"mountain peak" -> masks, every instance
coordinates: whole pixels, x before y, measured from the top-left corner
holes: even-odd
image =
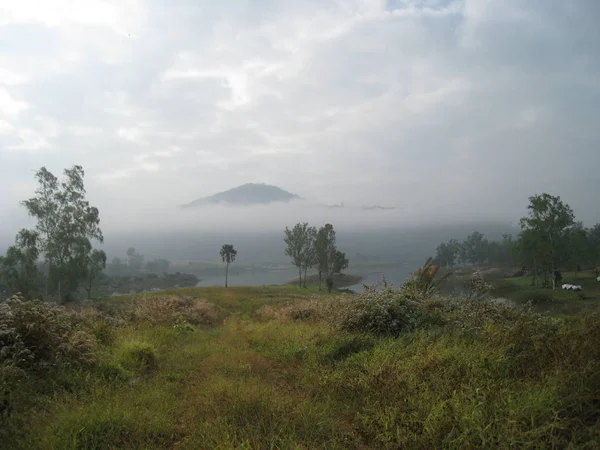
[[[210,196],[201,198],[180,206],[184,208],[215,204],[223,204],[235,206],[266,204],[278,202],[287,202],[294,199],[299,199],[300,197],[284,190],[276,186],[263,183],[247,183],[225,191],[220,192]]]

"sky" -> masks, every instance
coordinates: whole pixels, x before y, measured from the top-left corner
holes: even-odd
[[[219,221],[245,221],[254,215],[269,218],[273,214],[262,210],[238,212],[230,217],[214,209],[183,216],[176,205],[248,182],[271,183],[316,203],[377,204],[399,207],[390,214],[357,212],[339,218],[358,224],[398,220],[519,219],[531,194],[546,192],[563,197],[586,222],[600,221],[600,76],[600,3],[596,0],[295,0],[46,0],[1,0],[0,5],[0,236],[13,234],[26,223],[26,213],[18,202],[34,194],[34,172],[43,165],[56,174],[75,164],[84,166],[89,201],[100,209],[102,223],[112,229],[175,223],[220,227]]]

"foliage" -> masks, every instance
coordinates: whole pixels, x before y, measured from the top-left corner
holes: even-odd
[[[493,286],[488,283],[486,283],[482,274],[480,271],[475,271],[469,279],[465,284],[463,294],[465,297],[470,299],[475,298],[484,298],[488,296],[493,290]]]
[[[156,351],[153,346],[147,343],[133,342],[129,342],[119,348],[116,357],[120,365],[127,370],[136,373],[145,373],[156,369],[157,363]]]
[[[302,270],[306,270],[314,264],[316,259],[316,255],[314,249],[314,242],[316,237],[314,228],[309,226],[305,221],[304,223],[298,223],[290,230],[287,226],[284,231],[284,243],[286,244],[285,255],[292,259],[292,264],[298,268],[299,274],[299,285],[301,288],[303,284],[302,274]]]
[[[436,278],[436,277],[440,268],[433,263],[433,258],[428,258],[424,265],[424,266],[416,270],[413,275],[408,281],[404,283],[403,288],[404,295],[409,298],[416,300],[430,297],[438,291],[441,283],[451,275],[447,273],[440,278]]]
[[[15,245],[8,248],[5,256],[0,258],[0,284],[6,284],[11,294],[20,293],[28,298],[32,298],[38,293],[40,285],[40,275],[37,268],[36,263],[39,256],[38,243],[38,233],[24,229],[17,234]]]
[[[77,266],[76,260],[80,257],[82,248],[90,238],[103,242],[103,236],[99,226],[99,212],[97,208],[91,206],[85,197],[86,193],[83,180],[84,172],[82,167],[77,165],[64,171],[65,179],[60,181],[44,167],[36,172],[38,187],[35,192],[36,196],[22,202],[31,217],[37,219],[36,230],[38,237],[39,250],[49,267],[49,275],[48,286],[52,293],[57,292],[61,299],[65,299],[77,286],[84,276],[81,272],[72,270]]]
[[[183,334],[170,324],[152,325],[134,318],[130,324],[117,328],[115,345],[105,348],[101,367],[52,375],[55,385],[48,396],[22,385],[25,400],[0,427],[1,444],[8,448],[76,449],[81,448],[241,448],[382,449],[479,448],[502,449],[535,448],[595,448],[598,441],[600,366],[600,318],[598,311],[568,318],[552,317],[482,299],[460,299],[434,296],[414,302],[387,287],[360,295],[305,295],[307,291],[281,287],[264,288],[192,288],[184,291],[195,298],[210,298],[215,307],[231,315],[217,327],[199,327]],[[388,317],[373,305],[392,305],[397,322],[406,324],[394,333],[349,331],[342,326],[361,317],[381,318],[375,324],[385,324]],[[361,310],[358,299],[371,305]],[[127,302],[122,299],[114,303],[124,307]]]
[[[144,263],[144,256],[137,252],[133,246],[127,249],[126,253],[128,260],[128,270],[130,274],[137,274],[141,273]]]
[[[237,255],[237,250],[234,249],[233,245],[229,244],[224,244],[220,251],[220,255],[224,263],[226,263],[226,278],[225,287],[228,287],[228,273],[229,265],[234,262]]]
[[[149,299],[138,301],[134,309],[134,320],[142,321],[146,321],[154,325],[184,324],[188,323],[194,325],[215,325],[219,323],[220,319],[212,304],[202,300],[187,296],[177,296],[171,295],[169,296],[153,297]]]
[[[521,226],[523,230],[529,230],[536,238],[539,243],[538,249],[542,262],[550,273],[553,274],[565,260],[565,255],[567,251],[568,235],[570,227],[574,224],[574,215],[572,209],[561,201],[560,197],[544,194],[540,195],[535,195],[529,198],[530,204],[528,205],[529,215],[521,219]],[[552,277],[552,286],[554,290],[556,286],[554,277]]]

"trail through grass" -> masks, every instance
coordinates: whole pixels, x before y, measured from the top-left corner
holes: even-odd
[[[406,332],[396,338],[341,331],[322,321],[294,313],[283,318],[273,316],[288,304],[299,305],[316,291],[287,287],[269,288],[192,288],[154,294],[158,296],[189,296],[213,304],[220,319],[213,324],[152,325],[143,321],[127,322],[116,329],[114,340],[105,346],[101,364],[93,371],[54,389],[56,394],[37,394],[29,403],[18,406],[8,424],[12,433],[2,435],[1,448],[28,449],[340,449],[523,448],[595,448],[600,439],[600,362],[593,359],[600,336],[600,320],[596,314],[579,319],[562,319],[554,325],[488,323],[480,330],[441,326]],[[143,295],[104,300],[97,305],[100,310],[115,312],[153,297]],[[263,314],[263,305],[273,306],[274,314]],[[316,302],[334,298],[322,293]]]

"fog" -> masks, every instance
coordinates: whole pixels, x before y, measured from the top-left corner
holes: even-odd
[[[22,0],[3,0],[0,15],[0,250],[6,248],[19,228],[32,225],[19,202],[31,196],[35,188],[33,173],[43,165],[56,174],[76,163],[84,166],[89,201],[99,209],[107,246],[141,237],[167,252],[170,237],[245,234],[274,234],[302,220],[316,225],[332,222],[341,237],[371,230],[407,230],[484,222],[514,225],[525,212],[529,195],[545,192],[562,197],[587,226],[600,221],[598,202],[600,155],[600,94],[599,1],[587,0],[574,2],[509,0],[401,1],[363,0],[304,2],[262,0],[257,2],[83,0],[74,4],[61,0],[44,1],[44,7]],[[182,210],[176,206],[249,182],[272,183],[307,200],[288,204],[240,208],[210,207]],[[398,209],[364,211],[362,206],[390,206]],[[344,208],[326,208],[343,202]]]

